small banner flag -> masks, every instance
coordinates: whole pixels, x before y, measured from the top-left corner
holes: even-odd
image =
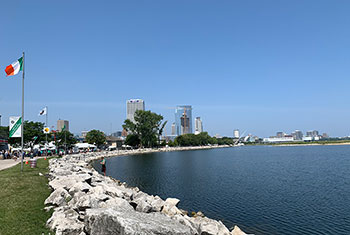
[[[46,115],[47,115],[47,107],[43,108],[39,113],[39,116]]]
[[[21,137],[21,132],[22,118],[20,117],[10,117],[9,122],[10,120],[9,131],[9,136],[10,138],[17,137]]]
[[[10,65],[5,68],[5,73],[6,71],[7,76],[10,76],[18,74],[18,72],[23,70],[23,57],[20,58],[16,61],[14,62]]]
[[[43,131],[45,134],[49,134],[50,132],[50,128],[49,127],[45,127],[43,130]]]
[[[61,131],[64,131],[66,129],[66,125],[63,126]]]

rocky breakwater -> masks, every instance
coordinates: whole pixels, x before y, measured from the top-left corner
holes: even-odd
[[[49,177],[49,185],[53,190],[50,196],[45,200],[46,210],[54,209],[52,216],[47,222],[47,226],[56,232],[57,235],[64,234],[84,235],[107,234],[121,234],[125,235],[138,234],[175,234],[188,235],[192,234],[205,235],[217,235],[221,234],[230,235],[241,235],[245,234],[237,226],[230,232],[221,221],[216,221],[200,215],[189,217],[186,212],[177,207],[179,200],[174,198],[170,198],[163,200],[157,196],[152,196],[145,193],[136,188],[127,187],[126,184],[114,179],[102,176],[90,166],[90,162],[108,154],[104,153],[92,153],[90,154],[81,154],[66,156],[62,158],[55,159],[51,159],[49,165],[50,170]],[[127,154],[128,152],[120,153],[118,154]]]

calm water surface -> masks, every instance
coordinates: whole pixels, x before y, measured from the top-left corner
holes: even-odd
[[[237,223],[246,233],[263,234],[344,234],[350,235],[350,146],[302,146],[281,147],[259,146],[246,146],[242,147],[205,150],[156,153],[122,157],[118,157],[107,159],[107,174],[132,186],[137,186],[143,191],[163,198],[174,197],[181,199],[179,207],[188,211],[202,211],[208,217],[222,220],[229,228]],[[101,168],[95,163],[98,170]]]

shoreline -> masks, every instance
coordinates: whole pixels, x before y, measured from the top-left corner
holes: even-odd
[[[197,234],[228,235],[245,235],[236,224],[231,232],[221,221],[211,219],[199,212],[190,217],[187,212],[177,207],[180,200],[175,198],[168,198],[164,200],[156,195],[149,195],[141,191],[136,187],[128,187],[127,183],[123,183],[109,176],[103,176],[92,167],[91,163],[104,157],[112,157],[143,154],[157,152],[200,150],[233,147],[227,145],[217,146],[175,147],[156,149],[123,150],[107,152],[100,152],[70,155],[55,159],[51,159],[49,163],[49,184],[53,191],[45,202],[48,210],[54,209],[52,216],[47,222],[47,226],[58,234],[126,234],[184,234],[193,235]]]
[[[306,144],[308,143],[302,144],[274,144],[258,145],[251,145],[254,146],[269,146],[278,147],[295,146],[337,146],[346,145],[350,145],[350,142],[345,142],[343,143],[323,143],[325,144],[318,143],[314,143]]]

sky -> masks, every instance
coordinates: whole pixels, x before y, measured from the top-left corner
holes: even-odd
[[[45,122],[45,117],[38,117],[39,111],[47,105],[49,110],[49,126],[55,126],[58,119],[70,120],[70,132],[80,134],[82,130],[100,129],[108,134],[119,130],[126,117],[126,99],[137,98],[145,99],[146,109],[163,115],[168,122],[166,134],[170,134],[171,124],[174,120],[174,108],[178,105],[193,105],[193,117],[201,116],[205,131],[212,135],[232,136],[234,128],[262,137],[274,135],[278,131],[289,133],[297,129],[304,132],[315,129],[333,136],[350,136],[349,122],[350,118],[350,29],[350,1],[300,0],[291,1],[267,0],[232,0],[210,1],[206,0],[98,1],[18,1],[10,11],[8,1],[0,0],[0,103],[1,125],[8,125],[8,117],[21,114],[21,74],[6,78],[5,67],[18,59],[25,51],[25,120]]]

